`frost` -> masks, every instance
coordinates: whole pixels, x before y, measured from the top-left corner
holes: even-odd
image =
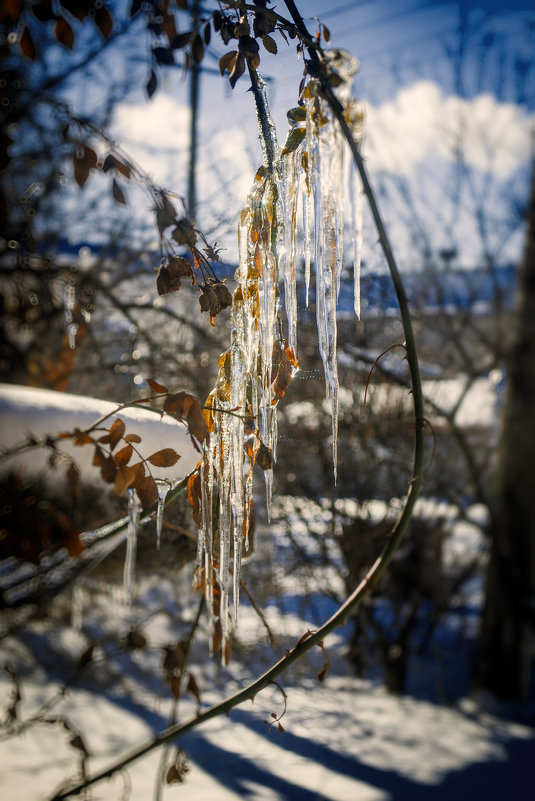
[[[345,209],[351,207],[355,294],[355,310],[360,311],[361,187],[355,175],[350,182],[346,148],[339,127],[322,97],[318,84],[311,79],[304,93],[304,105],[288,112],[292,127],[282,151],[278,146],[265,99],[265,88],[261,81],[258,87],[261,97],[259,115],[264,160],[239,221],[239,264],[235,277],[238,285],[231,306],[231,346],[220,358],[217,382],[205,405],[209,439],[205,442],[200,473],[200,513],[198,549],[198,572],[211,614],[210,628],[214,641],[217,622],[221,624],[223,653],[237,621],[242,553],[247,547],[253,496],[253,468],[256,463],[264,471],[268,519],[270,510],[277,437],[277,406],[298,366],[298,272],[303,268],[307,306],[311,269],[314,265],[318,338],[332,418],[333,465],[336,478],[338,417],[337,306],[343,260]],[[363,109],[350,98],[350,82],[359,64],[342,50],[329,55],[328,64],[342,79],[337,91],[349,123],[359,143],[363,135]]]

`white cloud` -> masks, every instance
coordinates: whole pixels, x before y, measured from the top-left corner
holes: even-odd
[[[140,166],[152,176],[155,181],[176,191],[186,193],[186,170],[189,156],[190,110],[188,106],[161,91],[148,103],[121,105],[118,109],[114,126],[118,141],[124,144],[125,149],[139,161]],[[214,165],[218,168],[225,177],[242,176],[244,171],[244,155],[247,151],[247,142],[245,132],[231,123],[228,128],[220,128],[215,131],[208,131],[203,127],[198,131],[199,155],[198,171],[200,186],[199,196],[214,192]]]
[[[199,204],[199,221],[204,229],[214,231],[219,244],[233,257],[238,214],[247,197],[254,174],[247,134],[237,123],[237,118],[228,113],[228,109],[221,107],[221,113],[201,114],[198,136],[197,193]],[[181,196],[186,196],[190,129],[190,111],[189,106],[162,91],[149,102],[118,106],[114,127],[115,136],[127,152],[149,176],[152,182]],[[145,206],[140,205],[140,213]]]
[[[439,157],[453,163],[458,147],[462,150],[466,163],[483,171],[492,171],[499,179],[506,179],[529,160],[535,123],[535,115],[528,116],[517,106],[499,101],[488,93],[468,100],[456,96],[444,97],[438,84],[422,81],[401,89],[393,100],[376,107],[370,105],[367,110],[368,128],[367,154],[374,171],[381,170],[408,176],[429,157]]]

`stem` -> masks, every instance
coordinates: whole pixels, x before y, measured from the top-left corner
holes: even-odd
[[[270,174],[274,172],[277,155],[277,144],[274,137],[273,127],[267,106],[264,93],[264,83],[262,79],[258,74],[257,70],[248,65],[251,82],[251,86],[261,131],[261,135],[265,160],[265,166]]]

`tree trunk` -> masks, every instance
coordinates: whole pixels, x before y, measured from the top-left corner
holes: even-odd
[[[491,512],[491,549],[481,630],[476,678],[477,685],[503,698],[522,699],[529,695],[534,653],[535,625],[535,475],[533,464],[535,453],[535,176],[534,172],[528,218],[527,239],[524,259],[520,274],[515,337],[508,367],[508,382],[504,404],[495,483]]]

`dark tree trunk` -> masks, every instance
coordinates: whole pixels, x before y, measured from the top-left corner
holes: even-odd
[[[479,655],[476,673],[477,685],[503,698],[523,699],[530,691],[530,676],[533,666],[535,627],[535,401],[535,172],[529,210],[526,248],[519,280],[519,292],[514,345],[510,356],[508,382],[504,404],[495,483],[491,512],[491,550],[480,639]]]

